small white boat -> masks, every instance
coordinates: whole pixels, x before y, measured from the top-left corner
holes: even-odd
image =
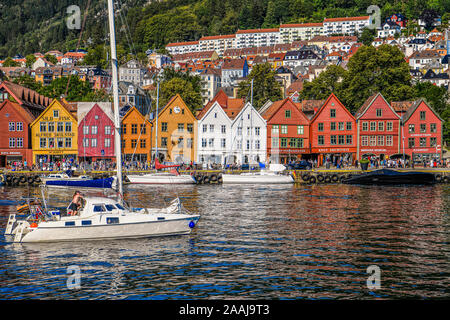
[[[294,183],[294,178],[290,175],[285,175],[281,173],[286,168],[282,165],[273,165],[271,164],[268,170],[262,170],[258,172],[246,172],[238,174],[222,174],[223,184],[289,184]]]
[[[126,208],[114,199],[103,197],[86,197],[83,206],[78,215],[61,217],[60,211],[49,211],[47,215],[38,205],[30,205],[30,217],[18,221],[15,214],[10,215],[4,235],[14,236],[13,242],[48,242],[115,239],[132,238],[189,234],[200,219],[200,215],[191,214],[182,206],[180,200],[176,198],[167,208],[138,208],[132,209]]]
[[[195,184],[195,179],[190,175],[178,175],[173,173],[167,172],[156,172],[158,173],[153,173],[137,175],[127,175],[127,177],[132,184]]]
[[[39,177],[44,185],[51,187],[66,187],[89,188],[115,188],[116,184],[116,180],[115,177],[102,178],[98,179],[94,179],[90,176],[84,175],[76,177],[72,177],[65,173],[56,173],[45,176]]]

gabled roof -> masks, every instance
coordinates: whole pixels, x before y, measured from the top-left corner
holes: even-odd
[[[3,88],[10,93],[13,97],[19,104],[24,106],[31,107],[43,110],[51,103],[51,99],[40,94],[35,91],[17,84],[7,81],[3,81],[0,85],[0,89]]]
[[[35,118],[31,113],[17,103],[13,102],[9,100],[5,100],[4,102],[0,104],[0,110],[7,106],[8,105],[16,111],[22,118],[26,124],[29,124],[33,122]]]
[[[216,101],[222,108],[230,119],[232,120],[239,114],[240,110],[244,107],[245,103],[244,104],[244,99],[238,98],[232,98],[228,97],[224,91],[220,89],[212,100],[207,103],[205,107],[201,110],[199,114],[197,114],[197,119],[203,118],[204,116]]]
[[[375,94],[374,94],[367,99],[361,107],[356,113],[355,115],[356,119],[357,119],[361,118],[374,102],[380,97],[382,98],[386,105],[390,108],[394,115],[396,115],[399,119],[400,117],[386,100],[382,94],[381,93],[377,93]]]
[[[301,103],[297,103],[293,102],[289,97],[282,100],[275,101],[266,111],[261,114],[263,118],[267,121],[271,121],[270,120],[284,105],[289,103],[297,109],[299,113],[303,116],[305,120],[309,121],[308,117],[301,111]]]
[[[40,121],[40,120],[53,105],[57,103],[58,104],[64,109],[66,110],[69,115],[69,116],[73,118],[74,122],[78,122],[77,119],[76,115],[72,112],[71,111],[65,103],[58,99],[53,99],[52,101],[42,113],[32,122],[30,126],[32,126],[36,123]]]
[[[332,92],[325,102],[313,117],[312,116],[311,123],[316,120],[316,119],[321,113],[324,109],[325,107],[332,98],[336,99],[336,100],[338,103],[346,112],[350,117],[356,120],[355,118],[350,112],[334,94]]]
[[[414,103],[414,101],[392,101],[391,104],[392,108],[398,113],[400,112],[401,113],[406,112]]]
[[[402,122],[405,123],[406,123],[422,102],[430,109],[439,120],[443,122],[443,120],[435,110],[422,98],[413,103],[412,105],[405,113],[402,117]]]
[[[130,106],[130,107],[126,113],[124,115],[121,120],[122,121],[123,121],[133,112],[137,112],[138,115],[145,121],[149,123],[150,123],[150,121],[146,119],[144,115],[140,112],[139,111],[135,106]]]

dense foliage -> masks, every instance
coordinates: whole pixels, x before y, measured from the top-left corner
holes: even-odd
[[[401,12],[411,19],[417,19],[427,9],[431,9],[442,15],[450,13],[450,0],[234,0],[116,0],[116,19],[117,41],[130,53],[145,52],[148,48],[161,49],[169,42],[196,40],[205,35],[229,34],[241,29],[277,26],[281,23],[312,22],[322,21],[326,17],[335,17],[365,15],[369,5],[378,5],[381,9],[382,20],[392,13]],[[72,14],[67,12],[67,8],[72,5],[79,5],[81,12],[81,23],[88,3],[90,3],[85,28],[80,46],[87,49],[100,45],[108,45],[107,5],[105,0],[8,0],[2,0],[0,4],[0,57],[4,58],[18,54],[25,55],[36,52],[45,52],[53,49],[68,51],[77,47],[80,30],[72,30],[67,27],[66,21]]]

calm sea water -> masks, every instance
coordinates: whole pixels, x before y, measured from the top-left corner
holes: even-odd
[[[308,186],[224,186],[210,185],[174,187],[125,187],[125,198],[136,206],[161,206],[175,196],[181,196],[186,208],[203,216],[192,235],[149,239],[43,244],[10,244],[0,237],[0,299],[302,299],[346,299],[449,298],[450,252],[450,187],[446,185],[407,187],[366,187],[333,184]],[[1,187],[0,192],[0,233],[3,234],[8,214],[15,212],[15,202],[22,196],[39,193],[39,189]],[[381,271],[381,289],[367,289],[367,267],[377,265]],[[81,272],[81,288],[73,290],[67,287],[70,266],[77,266]],[[64,207],[68,205],[71,193],[62,191],[50,192],[52,204]]]

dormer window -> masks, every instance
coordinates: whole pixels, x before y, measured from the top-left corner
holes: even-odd
[[[55,118],[59,118],[59,110],[53,110],[53,117]]]

